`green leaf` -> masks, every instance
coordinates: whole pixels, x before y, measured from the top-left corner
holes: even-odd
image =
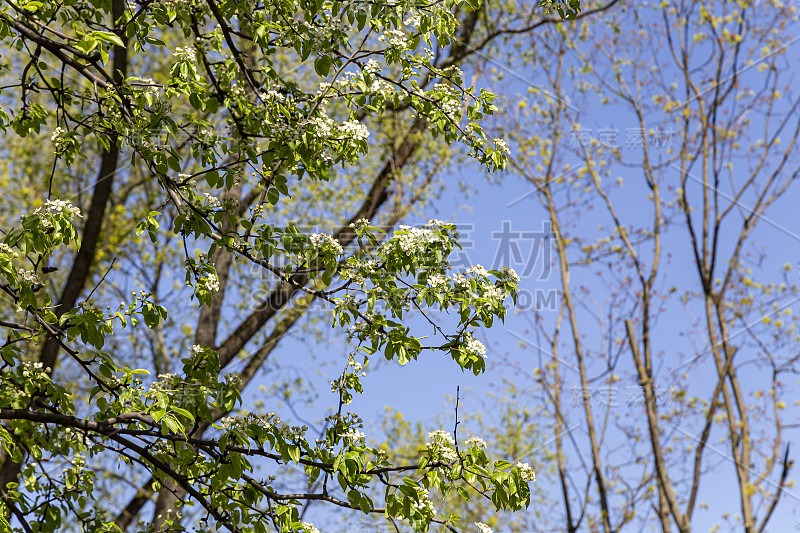
[[[299,446],[293,445],[289,445],[287,448],[288,454],[294,462],[299,462],[300,458],[300,450]]]

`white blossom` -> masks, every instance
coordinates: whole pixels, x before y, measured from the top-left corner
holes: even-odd
[[[404,24],[408,26],[412,27],[416,29],[419,28],[420,22],[421,22],[420,17],[418,14],[413,14],[404,20]]]
[[[505,140],[504,140],[500,138],[495,138],[494,141],[497,151],[507,154],[510,154],[510,150]]]
[[[18,276],[21,281],[33,284],[37,284],[41,282],[40,281],[35,271],[31,270],[26,270],[23,268],[18,268]]]
[[[301,526],[304,530],[307,533],[320,533],[319,529],[318,529],[312,524],[304,522],[301,522]]]
[[[482,342],[478,340],[473,337],[471,332],[465,332],[463,338],[463,343],[464,341],[466,351],[471,354],[480,356],[482,358],[486,359],[486,349]]]
[[[453,223],[446,222],[436,219],[429,219],[425,225],[425,227],[432,229],[440,229],[444,227],[451,226]]]
[[[459,289],[465,289],[469,288],[470,284],[470,279],[463,274],[455,274],[453,278],[455,286]]]
[[[428,286],[435,289],[436,288],[443,287],[447,285],[447,277],[442,274],[434,274],[429,276],[427,282]]]
[[[366,140],[370,134],[367,128],[363,125],[356,121],[349,121],[342,124],[339,128],[339,133],[345,136],[358,140]]]
[[[367,74],[373,74],[378,72],[381,70],[379,64],[373,59],[369,59],[365,66],[363,68],[363,72]]]
[[[281,93],[277,91],[273,90],[268,90],[266,93],[262,94],[262,98],[269,99],[281,102],[285,101],[285,96]]]
[[[337,255],[341,255],[343,253],[343,249],[341,245],[331,236],[326,234],[313,234],[309,236],[311,244],[316,248],[321,249],[327,244],[330,249]]]
[[[404,48],[407,42],[405,34],[401,31],[397,30],[389,30],[379,37],[379,40],[387,44],[391,47],[396,48]]]
[[[424,489],[418,489],[418,497],[419,501],[412,503],[412,506],[424,514],[431,515],[435,514],[436,510],[432,503],[429,499],[429,490],[422,488]]]
[[[204,196],[206,201],[212,209],[213,208],[220,208],[221,204],[218,198],[208,193],[205,193]]]
[[[49,214],[62,213],[66,212],[71,219],[74,216],[81,217],[80,211],[77,207],[73,206],[69,200],[51,200],[47,199],[41,207],[36,209],[34,212],[35,215],[41,216]]]
[[[513,282],[518,283],[520,282],[520,277],[514,269],[507,267],[502,267],[501,270],[502,275],[507,278],[512,280]]]
[[[141,85],[145,87],[148,94],[150,94],[154,99],[159,99],[161,94],[161,86],[155,83],[154,79],[148,78],[141,78]]]
[[[249,413],[244,415],[224,417],[219,421],[219,427],[226,430],[241,427],[245,427],[251,424],[256,424],[266,429],[275,428],[277,429],[288,438],[292,438],[297,435],[301,435],[305,431],[304,427],[291,427],[286,424],[281,422],[280,418],[273,412],[263,414]]]
[[[416,228],[404,225],[400,225],[400,230],[405,232],[392,240],[397,242],[401,250],[406,254],[411,255],[425,252],[428,244],[440,243],[442,239],[441,236],[427,228]]]
[[[490,301],[490,305],[499,305],[505,297],[505,294],[499,287],[489,285],[485,290],[482,296]]]
[[[44,368],[43,363],[39,362],[24,361],[22,364],[22,377],[33,377],[39,375],[43,373],[50,373],[50,367]]]
[[[535,473],[532,468],[527,464],[529,463],[524,463],[518,462],[516,466],[520,471],[521,477],[522,475],[523,480],[530,481],[535,481]]]
[[[369,220],[365,218],[361,218],[350,224],[350,228],[357,230],[362,229],[370,225],[370,221]]]
[[[474,274],[478,277],[482,278],[487,279],[489,275],[488,271],[481,265],[475,265],[475,266],[468,268],[467,271],[468,274]]]
[[[481,522],[476,522],[475,524],[479,530],[480,533],[493,533],[493,532],[492,528],[485,524]]]
[[[477,436],[473,436],[465,441],[465,446],[470,447],[474,447],[476,446],[482,448],[486,448],[487,446],[486,442],[481,438]]]
[[[54,131],[51,136],[51,141],[58,146],[60,142],[62,142],[65,134],[66,132],[63,128],[59,127],[57,127]]]
[[[454,441],[452,435],[448,432],[444,430],[440,429],[429,433],[428,435],[429,439],[428,446],[454,446]]]
[[[19,257],[19,253],[6,244],[4,243],[0,243],[0,253],[3,253],[9,256],[14,258]]]
[[[334,124],[333,120],[323,113],[320,116],[316,116],[309,119],[308,123],[312,128],[317,136],[321,138],[327,138],[331,136]]]
[[[340,434],[340,436],[350,442],[354,443],[365,442],[367,436],[362,432],[355,430],[351,430]]]
[[[181,60],[192,62],[196,62],[196,54],[195,50],[190,46],[182,48],[177,46],[173,55],[177,57]]]
[[[449,95],[441,104],[441,108],[444,113],[454,121],[458,120],[459,114],[461,110],[461,104],[459,100]]]
[[[211,292],[215,292],[219,290],[220,286],[219,285],[219,281],[216,275],[212,273],[205,277],[200,279],[200,286]]]
[[[325,94],[332,86],[330,83],[326,82],[321,82],[323,83],[320,83],[319,87],[316,92],[317,96],[320,96]]]

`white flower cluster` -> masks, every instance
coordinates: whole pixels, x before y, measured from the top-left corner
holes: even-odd
[[[436,510],[429,498],[429,491],[423,488],[418,490],[419,500],[420,501],[412,503],[412,507],[415,508],[425,515],[432,515],[436,514]]]
[[[454,283],[456,288],[463,290],[469,288],[470,284],[470,279],[464,274],[457,273],[453,277]]]
[[[51,135],[51,140],[55,148],[54,154],[58,156],[67,155],[67,162],[71,161],[72,155],[77,147],[81,144],[77,137],[60,127],[57,127]],[[111,114],[110,109],[109,112]]]
[[[429,440],[427,444],[429,446],[435,445],[442,446],[454,446],[454,441],[452,435],[448,432],[441,429],[428,433]]]
[[[441,103],[441,108],[444,114],[446,114],[451,120],[456,121],[458,120],[462,105],[459,99],[451,95],[444,98],[446,99]]]
[[[205,200],[212,209],[217,209],[221,207],[221,204],[218,198],[208,193],[204,193]]]
[[[395,87],[387,81],[376,77],[373,79],[368,88],[368,91],[373,93],[386,95],[395,91]]]
[[[475,447],[475,446],[486,449],[487,445],[486,442],[481,438],[477,436],[473,436],[465,441],[465,447]]]
[[[365,66],[362,69],[364,73],[369,74],[373,74],[379,72],[381,69],[377,61],[373,59],[369,59]]]
[[[458,456],[453,448],[455,444],[452,435],[444,430],[437,430],[428,434],[429,438],[427,445],[429,447],[436,447],[436,450],[445,461],[452,462],[458,460]]]
[[[459,67],[455,65],[451,65],[443,70],[443,75],[447,78],[452,80],[454,78],[463,78],[464,73]]]
[[[452,88],[449,83],[441,82],[437,82],[434,86],[432,90],[435,92],[440,92],[445,95],[449,95],[453,94]]]
[[[74,466],[79,468],[85,465],[85,455],[81,453],[75,453],[71,462]]]
[[[238,427],[245,427],[250,424],[256,424],[264,428],[279,427],[290,427],[281,422],[279,417],[273,412],[263,414],[249,413],[245,415],[222,417],[219,424],[222,429],[230,429]],[[291,433],[294,434],[293,430]]]
[[[495,144],[496,150],[502,153],[509,154],[510,154],[510,150],[505,140],[504,140],[500,138],[496,138],[494,139],[493,139]]]
[[[281,102],[285,101],[286,97],[281,93],[277,91],[273,90],[268,90],[267,92],[259,94],[262,100],[271,100]]]
[[[33,214],[40,216],[48,214],[62,213],[66,212],[71,219],[73,216],[81,217],[80,211],[77,207],[73,206],[69,200],[46,200],[43,206],[35,210]]]
[[[352,281],[363,286],[367,278],[375,274],[381,264],[376,260],[372,259],[359,263],[351,263],[348,265],[351,269],[343,269],[340,274],[344,279],[348,278],[354,280]]]
[[[312,524],[304,522],[301,522],[300,526],[302,527],[305,533],[320,533],[319,529],[318,529]]]
[[[466,351],[471,354],[480,356],[482,358],[486,359],[486,349],[482,342],[478,340],[473,337],[471,332],[465,332],[463,338],[465,345]]]
[[[361,218],[350,224],[351,229],[359,230],[364,228],[370,225],[370,221],[368,220],[369,219]]]
[[[449,463],[453,463],[459,460],[459,458],[455,450],[451,448],[443,447],[439,449],[439,451],[443,460]]]
[[[407,40],[405,35],[402,31],[396,30],[389,30],[379,37],[380,41],[385,43],[389,46],[395,48],[403,48],[407,45]]]
[[[178,384],[181,380],[181,376],[179,374],[171,373],[162,373],[157,376],[158,380],[153,382],[150,387],[150,391],[155,392],[174,392],[176,389]]]
[[[516,283],[520,283],[520,277],[514,269],[507,267],[502,267],[501,270],[502,275]]]
[[[482,296],[490,301],[490,306],[496,306],[500,304],[505,297],[505,293],[500,288],[490,285],[486,287],[484,292]]]
[[[177,47],[173,55],[177,57],[181,60],[192,62],[196,62],[196,54],[195,50],[190,46],[184,47],[186,48]]]
[[[488,271],[484,267],[480,265],[476,265],[467,269],[467,274],[473,274],[477,277],[488,279],[489,275]]]
[[[331,83],[325,82],[321,82],[316,92],[316,96],[321,96],[327,93],[329,89],[333,88],[332,87]]]
[[[331,236],[326,234],[313,234],[309,236],[311,244],[316,248],[321,249],[327,244],[330,249],[337,255],[343,254],[343,249],[341,245]]]
[[[532,468],[527,464],[529,463],[524,463],[518,462],[516,466],[520,471],[521,477],[522,475],[523,480],[528,481],[535,481],[535,473]]]
[[[399,236],[395,239],[403,252],[408,255],[416,254],[425,252],[428,244],[432,244],[441,242],[441,237],[426,227],[421,228],[417,228],[405,225],[398,226],[405,233]]]
[[[485,524],[481,522],[476,522],[475,524],[477,527],[480,533],[493,533],[493,532],[492,528]]]
[[[421,20],[420,16],[417,14],[413,14],[404,20],[404,24],[408,26],[412,27],[416,29],[419,27]]]
[[[338,129],[339,134],[357,140],[366,140],[370,134],[367,128],[363,125],[356,121],[351,121],[344,122]]]
[[[329,138],[332,134],[334,125],[334,121],[324,113],[321,113],[321,116],[316,116],[309,119],[308,124],[313,127],[314,133],[317,136],[321,138]]]
[[[55,145],[57,150],[62,150],[66,144],[66,140],[65,136],[66,132],[63,128],[57,127],[54,131],[51,136],[51,140]]]
[[[199,282],[200,287],[204,287],[207,291],[212,292],[218,291],[220,287],[218,278],[216,274],[210,273],[208,276],[200,279]]]
[[[15,258],[19,257],[19,253],[17,252],[8,245],[4,243],[0,243],[0,253],[1,253],[5,254],[13,258]]]
[[[351,430],[340,434],[340,436],[350,443],[354,444],[363,443],[366,441],[366,436],[363,432],[355,430]]]
[[[27,361],[22,363],[22,377],[32,377],[37,376],[43,373],[49,373],[51,369],[49,367],[45,368],[43,367],[43,363],[39,362],[31,362]]]
[[[432,275],[428,277],[427,283],[430,287],[434,289],[447,286],[447,277],[443,274],[438,273]]]
[[[41,282],[37,275],[35,271],[31,270],[26,270],[23,268],[18,268],[18,277],[21,281],[32,284],[37,284]]]
[[[454,224],[450,223],[436,219],[431,219],[426,222],[425,227],[431,229],[440,229],[444,227],[451,226]]]
[[[160,91],[161,89],[160,85],[156,84],[154,80],[150,78],[141,78],[141,85],[146,87],[146,91],[155,99],[159,99],[161,94]]]
[[[435,431],[431,431],[428,435],[428,446],[436,445],[439,446],[445,445],[446,446],[452,446],[454,443],[452,435],[446,431],[442,429],[438,429]]]

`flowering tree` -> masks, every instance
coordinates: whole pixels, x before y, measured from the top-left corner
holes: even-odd
[[[96,2],[5,2],[0,10],[0,39],[6,48],[0,117],[6,153],[16,159],[3,175],[3,237],[0,249],[3,342],[0,381],[0,526],[17,531],[226,530],[240,532],[317,530],[300,516],[310,501],[409,523],[418,532],[438,523],[457,531],[460,517],[437,512],[427,496],[432,492],[489,497],[495,508],[519,510],[529,503],[533,471],[526,465],[490,460],[479,440],[459,442],[456,435],[440,432],[410,463],[398,464],[367,442],[358,416],[345,407],[362,388],[362,371],[376,355],[403,365],[427,353],[447,353],[463,371],[483,372],[485,349],[470,330],[503,318],[520,281],[512,270],[451,272],[446,259],[458,244],[455,226],[434,220],[423,226],[389,230],[421,199],[452,142],[489,171],[505,167],[508,148],[501,139],[488,140],[477,120],[494,111],[493,94],[466,86],[459,65],[498,34],[478,30],[484,8],[474,1],[368,3],[316,1],[293,2],[112,0]],[[335,327],[347,328],[352,347],[332,385],[339,400],[317,438],[257,406],[243,410],[243,394],[279,342],[314,302],[326,302]],[[536,26],[578,16],[576,3],[549,2],[521,20],[536,19]],[[237,280],[261,301],[250,309],[234,298]],[[405,319],[411,309],[424,316],[434,335],[426,336]],[[299,222],[297,213],[326,198],[328,208]],[[335,222],[335,231],[312,232],[306,226]],[[367,495],[377,484],[385,487],[380,504]]]

